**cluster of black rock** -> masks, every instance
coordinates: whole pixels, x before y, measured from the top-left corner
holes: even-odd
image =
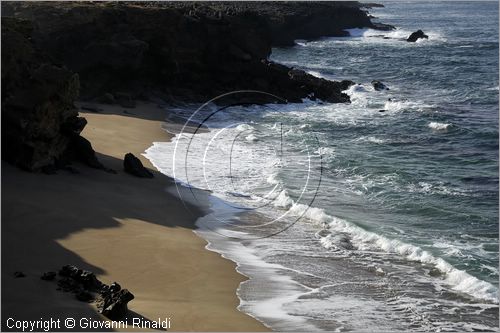
[[[57,280],[57,289],[66,292],[70,292],[74,294],[76,299],[83,302],[95,303],[100,313],[112,320],[119,320],[123,318],[127,315],[128,310],[127,303],[134,299],[134,295],[126,289],[122,289],[120,285],[116,282],[106,285],[96,278],[95,274],[89,271],[80,269],[72,265],[65,265],[57,272],[46,272],[42,274],[41,279],[47,281],[53,281]]]

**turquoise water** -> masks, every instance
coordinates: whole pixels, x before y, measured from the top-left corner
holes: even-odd
[[[171,143],[156,143],[145,154],[161,171],[191,186],[212,190],[213,212],[199,221],[200,235],[209,240],[211,249],[238,263],[238,270],[250,278],[239,287],[240,309],[277,330],[383,331],[392,330],[433,331],[498,330],[498,111],[498,2],[385,2],[385,7],[369,10],[381,22],[395,25],[398,29],[389,33],[358,28],[350,31],[351,37],[301,41],[294,47],[274,49],[271,59],[325,78],[354,80],[357,84],[346,91],[351,97],[352,104],[331,104],[312,101],[297,104],[220,108],[210,103],[199,111],[190,107],[169,108],[169,113],[204,123],[211,131],[193,135],[183,132]],[[416,29],[422,29],[430,39],[408,44],[404,39]],[[383,81],[391,90],[375,91],[369,83],[373,80]]]

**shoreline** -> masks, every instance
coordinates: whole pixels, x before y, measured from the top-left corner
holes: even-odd
[[[117,171],[116,175],[78,165],[79,176],[62,171],[53,176],[25,173],[3,162],[3,234],[4,250],[2,282],[4,288],[2,314],[4,318],[13,317],[20,320],[35,320],[41,317],[88,317],[94,320],[105,320],[91,305],[77,301],[72,294],[57,291],[55,283],[40,280],[39,276],[46,271],[57,270],[66,263],[96,272],[97,277],[107,283],[116,281],[135,295],[135,299],[128,304],[131,314],[145,319],[170,318],[172,331],[260,331],[268,329],[258,321],[237,309],[239,303],[236,290],[245,277],[237,272],[234,263],[207,249],[207,241],[193,233],[195,220],[203,214],[198,207],[187,204],[193,213],[187,212],[180,200],[165,191],[165,186],[173,186],[172,179],[155,170],[149,161],[141,155],[155,141],[170,140],[171,136],[161,128],[166,112],[153,104],[141,103],[124,114],[120,106],[96,105],[103,110],[98,113],[81,113],[89,122],[82,135],[90,140],[100,160],[104,165]],[[137,178],[122,172],[122,158],[127,151],[135,154],[155,175],[154,179]],[[12,275],[14,271],[23,271],[27,277],[15,279]]]

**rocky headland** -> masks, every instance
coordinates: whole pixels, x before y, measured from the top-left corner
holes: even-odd
[[[77,99],[134,107],[136,100],[160,99],[164,101],[180,100],[194,102],[203,102],[221,94],[237,90],[252,90],[263,91],[272,95],[258,95],[244,101],[227,99],[221,102],[234,103],[301,102],[303,98],[319,99],[331,103],[349,102],[349,97],[341,92],[351,85],[351,81],[329,81],[268,60],[272,47],[293,45],[295,39],[312,39],[324,36],[346,36],[345,29],[365,27],[386,30],[392,26],[373,24],[363,6],[356,2],[268,2],[262,3],[236,2],[2,2],[2,37],[4,51],[2,55],[2,120],[3,158],[25,169],[50,171],[67,165],[73,159],[79,159],[92,167],[103,168],[93,157],[91,144],[79,136],[86,123],[72,103]]]

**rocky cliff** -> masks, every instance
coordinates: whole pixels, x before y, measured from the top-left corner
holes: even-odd
[[[43,52],[35,48],[31,40],[32,27],[30,22],[22,20],[3,18],[2,23],[2,110],[2,157],[12,163],[27,170],[37,170],[56,163],[57,159],[63,155],[73,136],[78,135],[86,123],[84,119],[78,117],[78,112],[73,103],[78,96],[79,86],[79,80],[78,75],[61,66],[54,65]]]
[[[311,39],[323,36],[344,36],[346,28],[365,27],[388,29],[392,27],[373,24],[358,2],[263,2],[122,2],[4,2],[2,6],[2,47],[2,111],[2,125],[4,153],[2,157],[32,170],[49,165],[59,158],[67,146],[68,136],[78,132],[85,126],[72,105],[80,87],[80,98],[112,102],[116,96],[130,96],[134,98],[149,98],[153,93],[167,100],[171,98],[203,102],[220,94],[245,89],[262,91],[279,96],[279,102],[298,102],[307,97],[332,102],[349,102],[349,97],[341,92],[352,82],[336,82],[317,78],[304,72],[267,61],[273,46],[293,45],[295,39]],[[36,97],[24,98],[25,94]],[[272,101],[264,99],[256,102]]]
[[[201,101],[229,91],[245,89],[262,90],[279,96],[289,101],[298,101],[316,91],[318,84],[312,85],[302,81],[297,82],[287,73],[261,61],[270,55],[273,46],[292,45],[295,39],[310,39],[322,36],[342,36],[347,33],[342,29],[358,27],[374,27],[367,15],[356,2],[308,3],[299,2],[283,3],[267,2],[263,3],[196,3],[175,2],[101,3],[34,3],[2,2],[2,14],[30,19],[35,25],[33,37],[37,46],[46,51],[56,62],[61,63],[80,75],[82,98],[96,98],[104,92],[132,91],[139,97],[146,95],[155,89],[172,96]],[[348,98],[333,90],[325,100],[332,102],[345,102]]]

